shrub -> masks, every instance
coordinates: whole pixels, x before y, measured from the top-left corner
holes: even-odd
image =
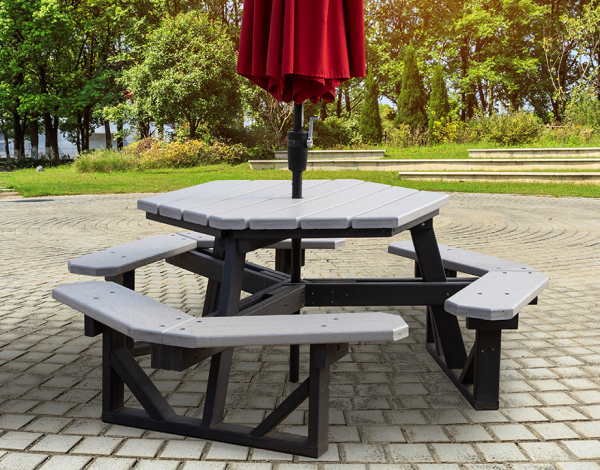
[[[132,170],[138,168],[138,163],[135,155],[116,150],[99,149],[84,152],[78,156],[73,165],[76,171],[82,173],[100,172],[105,173],[116,171],[123,171]]]
[[[375,144],[379,144],[383,138],[383,133],[378,101],[379,97],[379,92],[378,87],[371,70],[366,79],[365,86],[366,86],[364,103],[361,110],[359,131],[364,142]]]
[[[597,131],[600,131],[600,100],[595,98],[588,98],[573,105],[570,110],[568,117],[569,122],[577,126],[591,128]]]
[[[446,116],[432,122],[430,122],[430,138],[433,142],[448,143],[469,143],[474,141],[476,134],[471,125],[457,119],[453,119],[449,116]]]
[[[398,99],[398,109],[394,123],[397,127],[402,124],[408,125],[412,131],[419,130],[421,131],[427,128],[427,117],[425,113],[426,100],[423,83],[416,59],[415,50],[412,46],[408,46],[405,50],[401,89]]]
[[[539,138],[542,130],[542,125],[532,113],[520,111],[519,112],[508,114],[495,114],[489,117],[481,116],[476,120],[475,129],[476,134],[482,139],[491,143],[502,145],[514,145],[529,144]]]
[[[407,147],[425,145],[428,139],[428,134],[427,130],[424,131],[420,129],[411,129],[408,124],[400,124],[399,126],[389,131],[386,136],[386,144],[397,147]]]
[[[326,148],[341,147],[358,144],[361,140],[356,121],[342,118],[330,117],[322,121],[316,121],[314,131],[314,141],[315,145],[321,148]]]
[[[431,138],[436,139],[436,133],[434,132],[434,128],[437,122],[451,124],[447,118],[450,112],[449,100],[443,72],[443,68],[439,63],[435,68],[431,84],[431,91],[429,103],[429,133]]]
[[[106,150],[95,150],[81,154],[74,164],[77,172],[104,172],[121,171],[141,169],[182,168],[223,163],[232,164],[238,164],[251,159],[257,159],[272,158],[272,152],[261,147],[247,148],[240,144],[228,145],[218,142],[211,143],[193,140],[185,142],[175,142],[165,143],[155,139],[148,138],[130,145],[122,151]]]

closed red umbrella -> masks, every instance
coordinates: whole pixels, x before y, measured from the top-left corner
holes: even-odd
[[[269,92],[279,101],[302,103],[307,99],[317,103],[321,99],[332,102],[335,98],[335,88],[343,81],[353,77],[365,76],[365,59],[363,5],[363,0],[245,0],[244,7],[238,66],[238,72]]]
[[[335,100],[335,89],[341,82],[350,78],[365,76],[365,53],[363,0],[245,0],[237,71],[270,93],[279,101],[295,101],[294,118],[294,130],[288,133],[288,167],[293,173],[293,183],[292,198],[302,197],[302,173],[306,168],[308,152],[308,135],[303,129],[303,111],[302,104],[307,98],[316,103],[322,100],[329,102]]]

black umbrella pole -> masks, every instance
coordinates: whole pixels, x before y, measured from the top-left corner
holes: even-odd
[[[302,198],[302,173],[306,170],[308,155],[308,134],[303,128],[303,103],[299,104],[294,103],[293,130],[288,132],[288,167],[292,174],[292,198]]]

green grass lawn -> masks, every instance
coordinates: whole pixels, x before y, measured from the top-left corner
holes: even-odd
[[[248,163],[235,166],[219,165],[182,169],[172,169],[103,173],[76,173],[70,165],[47,169],[43,172],[37,172],[33,169],[20,170],[10,173],[0,171],[0,187],[12,188],[25,197],[89,194],[136,193],[166,192],[218,179],[291,179],[291,175],[288,171],[276,170],[251,170]],[[555,183],[549,184],[515,183],[442,182],[402,181],[397,172],[365,171],[350,170],[348,171],[309,171],[304,173],[305,179],[358,179],[392,185],[424,190],[448,192],[470,192],[516,194],[550,196],[600,197],[600,186],[588,184],[575,184]]]

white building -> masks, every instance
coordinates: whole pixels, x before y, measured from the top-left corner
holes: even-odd
[[[67,156],[73,158],[77,156],[77,149],[76,144],[69,142],[59,130],[58,137],[59,156],[62,158]],[[97,149],[106,148],[105,130],[104,125],[96,128],[90,139],[90,149]],[[45,151],[45,135],[40,133],[38,149],[39,155],[43,155]],[[0,158],[6,158],[4,135],[0,133]],[[31,153],[31,142],[25,141],[25,152],[28,157]],[[9,139],[9,146],[10,156],[14,158],[14,143]],[[133,136],[129,135],[124,141],[125,146],[134,141]],[[116,125],[111,123],[111,132],[113,136],[117,130]],[[113,148],[116,148],[116,142],[113,142]]]

